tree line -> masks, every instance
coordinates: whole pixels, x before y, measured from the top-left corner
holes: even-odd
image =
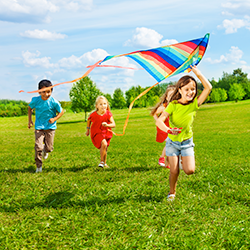
[[[62,101],[60,102],[63,108],[75,112],[85,112],[85,120],[86,120],[88,112],[94,110],[95,106],[94,102],[98,95],[104,95],[107,99],[112,109],[121,109],[129,107],[130,103],[141,93],[149,87],[134,86],[132,87],[124,93],[120,88],[115,89],[113,95],[103,93],[99,90],[94,82],[88,76],[73,84],[69,94],[71,101]],[[236,101],[250,99],[250,81],[247,76],[240,68],[234,70],[232,74],[223,72],[222,76],[217,82],[215,79],[209,80],[213,87],[212,91],[206,101],[212,103],[228,101]],[[170,82],[166,83],[162,83],[156,86],[138,100],[136,100],[133,107],[138,108],[154,106],[159,100],[160,96],[164,94],[167,86],[175,84],[177,82]],[[0,117],[5,117],[27,115],[28,103],[24,101],[6,100],[0,100]],[[201,83],[198,83],[198,96],[202,91],[203,87]]]

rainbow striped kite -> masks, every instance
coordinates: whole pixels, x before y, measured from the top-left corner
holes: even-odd
[[[171,76],[178,74],[182,72],[190,72],[190,65],[194,66],[198,64],[201,60],[205,52],[208,42],[209,38],[209,34],[206,34],[203,38],[161,47],[153,49],[136,51],[130,53],[112,56],[107,56],[100,64],[106,61],[117,57],[126,56],[133,59],[145,69],[150,74],[159,82]]]

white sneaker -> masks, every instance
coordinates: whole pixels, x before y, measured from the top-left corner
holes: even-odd
[[[43,159],[45,159],[45,161],[48,157],[48,152],[47,154],[43,148],[42,155]]]
[[[179,155],[179,169],[182,170],[183,170],[182,163],[181,155]]]
[[[42,167],[38,168],[37,168],[35,173],[41,173],[42,171]]]

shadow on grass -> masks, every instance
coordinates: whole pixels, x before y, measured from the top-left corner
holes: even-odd
[[[35,168],[34,165],[31,165],[26,168],[20,169],[4,169],[0,170],[0,173],[4,172],[11,173],[33,173],[35,172]]]
[[[62,125],[67,124],[72,124],[77,123],[81,123],[85,122],[82,120],[78,120],[80,121],[68,121],[62,122],[58,122],[56,123]]]
[[[20,210],[32,210],[37,207],[44,208],[49,208],[60,209],[72,207],[79,208],[87,207],[88,208],[97,209],[102,206],[110,204],[118,204],[125,203],[129,199],[137,200],[135,201],[140,202],[150,202],[154,201],[156,202],[160,202],[164,199],[164,195],[160,196],[152,196],[152,194],[146,195],[138,194],[138,196],[131,198],[130,195],[122,197],[113,197],[111,196],[103,199],[102,197],[89,197],[82,200],[78,200],[76,201],[72,199],[76,194],[69,191],[62,191],[60,192],[52,193],[45,197],[43,201],[31,203],[31,198],[27,199],[23,199],[12,203],[7,205],[5,204],[0,206],[0,212],[5,212],[14,213]]]
[[[94,166],[91,166],[87,164],[88,165],[78,166],[73,166],[68,168],[56,167],[43,167],[43,173],[50,172],[68,172],[66,171],[75,172],[82,171],[88,168],[92,168]],[[3,172],[10,173],[35,173],[36,168],[35,165],[31,165],[26,168],[20,169],[4,169],[0,170],[0,173],[5,173]]]

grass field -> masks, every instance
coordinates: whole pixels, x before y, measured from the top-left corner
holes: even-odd
[[[92,144],[90,138],[85,136],[86,123],[83,122],[84,114],[67,113],[59,120],[54,143],[55,149],[44,163],[42,173],[35,175],[34,152],[34,131],[27,128],[27,117],[7,118],[0,118],[0,184],[0,249],[150,249],[207,249],[243,250],[250,249],[250,134],[250,100],[236,103],[210,104],[203,105],[197,113],[194,126],[194,137],[196,160],[196,173],[189,177],[182,171],[179,178],[175,202],[167,202],[169,170],[160,167],[157,163],[161,151],[164,145],[155,142],[155,127],[154,122],[147,109],[133,109],[128,125],[125,136],[112,138],[108,154],[109,169],[102,170],[97,167],[99,160],[99,152]],[[127,110],[112,110],[117,126],[114,131],[120,134],[127,114]]]

